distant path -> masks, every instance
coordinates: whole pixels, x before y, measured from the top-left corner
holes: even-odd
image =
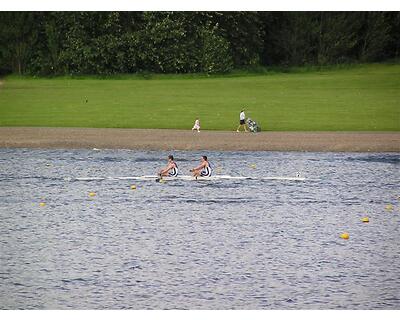
[[[293,151],[334,151],[339,152],[344,151],[367,152],[400,152],[400,132],[263,132],[255,134],[220,131],[203,131],[199,133],[186,130],[138,129],[71,128],[47,128],[25,127],[0,127],[0,147],[17,148],[23,147],[32,148],[96,148],[156,150],[224,150],[231,151],[238,150]]]

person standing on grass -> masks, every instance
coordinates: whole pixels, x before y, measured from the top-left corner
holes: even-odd
[[[242,126],[244,127],[244,131],[247,132],[248,132],[247,128],[246,127],[245,119],[246,119],[245,115],[244,110],[241,110],[240,115],[240,123],[236,131],[239,132],[239,130]]]
[[[200,123],[198,118],[196,118],[194,125],[192,129],[192,131],[195,130],[197,130],[197,132],[200,132]]]

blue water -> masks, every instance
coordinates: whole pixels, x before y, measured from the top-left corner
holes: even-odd
[[[400,309],[400,172],[400,154],[260,152],[206,152],[214,166],[216,173],[247,176],[294,176],[297,171],[310,180],[302,181],[170,181],[166,183],[108,180],[87,182],[66,180],[66,178],[95,176],[129,176],[152,174],[165,163],[166,153],[119,150],[54,150],[0,149],[0,308],[8,309]],[[202,152],[174,152],[182,174],[196,165]],[[338,236],[347,231],[351,238],[346,241]],[[360,222],[365,215],[371,219],[368,224]],[[393,204],[393,211],[384,210],[387,204]],[[88,197],[89,192],[96,192],[96,197]],[[135,191],[130,188],[133,183],[138,187]]]

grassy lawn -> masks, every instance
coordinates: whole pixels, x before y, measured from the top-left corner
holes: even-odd
[[[229,130],[236,128],[241,107],[245,105],[246,115],[259,122],[263,130],[280,130],[395,131],[400,130],[400,64],[369,64],[345,69],[238,76],[217,77],[155,76],[148,80],[137,76],[125,77],[121,79],[71,78],[36,79],[11,76],[6,78],[0,88],[0,126],[96,127],[141,128],[167,128],[190,129],[196,116],[200,118],[202,129]]]

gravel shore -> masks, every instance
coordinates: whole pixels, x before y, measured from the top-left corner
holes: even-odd
[[[188,130],[140,129],[88,128],[50,128],[28,127],[0,127],[0,148],[79,148],[161,150],[210,150],[233,151],[239,150],[248,151],[286,151],[343,152],[400,152],[400,132],[280,132],[242,133],[222,131],[203,131],[199,133]]]

